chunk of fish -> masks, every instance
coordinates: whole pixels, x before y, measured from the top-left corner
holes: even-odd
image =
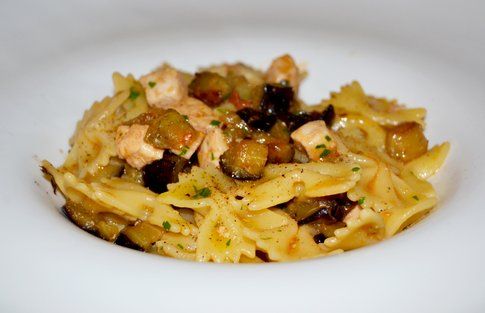
[[[316,161],[320,160],[325,156],[336,150],[336,146],[335,137],[327,127],[323,120],[317,120],[306,123],[291,133],[291,138],[303,147],[311,160]]]
[[[285,80],[297,93],[300,83],[301,77],[299,69],[296,64],[293,58],[289,55],[285,54],[273,60],[269,68],[266,73],[266,81],[273,83],[281,83]]]
[[[153,107],[162,108],[173,105],[179,104],[188,94],[188,88],[186,80],[184,78],[182,73],[169,66],[162,66],[162,67],[140,78],[140,82],[144,88],[148,104]]]
[[[126,160],[128,164],[135,168],[140,169],[146,165],[156,160],[162,159],[163,157],[164,150],[158,149],[143,141],[149,126],[145,125],[134,124],[130,126],[123,125],[118,127],[116,137],[116,150],[119,158]]]
[[[199,166],[204,168],[212,164],[216,167],[219,167],[220,156],[229,148],[224,135],[221,129],[217,127],[213,127],[208,132],[204,140],[201,145],[197,157],[198,155]]]

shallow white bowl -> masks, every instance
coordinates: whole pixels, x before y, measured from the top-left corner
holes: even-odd
[[[484,3],[469,1],[297,1],[293,3],[257,1],[234,3],[226,1],[175,2],[127,1],[40,2],[32,1],[0,3],[1,49],[0,54],[2,103],[0,107],[0,195],[3,221],[0,228],[0,311],[5,312],[126,312],[130,311],[275,312],[483,312],[485,308],[485,284],[483,231],[485,190],[484,134],[482,124],[485,119],[485,42]],[[410,106],[425,106],[428,110],[427,134],[432,145],[448,139],[452,144],[452,151],[443,171],[434,179],[441,199],[437,210],[416,226],[383,243],[336,256],[293,263],[256,265],[224,265],[191,263],[140,253],[107,243],[76,228],[59,211],[59,203],[40,174],[39,161],[45,157],[58,165],[66,154],[67,141],[84,109],[111,92],[110,74],[115,70],[138,75],[166,61],[178,67],[193,71],[199,65],[240,60],[264,68],[274,56],[289,51],[299,60],[307,63],[310,74],[301,91],[304,99],[314,103],[343,84],[358,79],[370,94],[396,98]]]

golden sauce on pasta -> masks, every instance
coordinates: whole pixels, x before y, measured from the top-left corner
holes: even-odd
[[[114,93],[91,106],[78,123],[70,142],[71,149],[64,163],[57,168],[47,161],[41,162],[45,175],[66,199],[65,214],[78,226],[105,240],[147,252],[175,258],[205,262],[257,263],[289,261],[336,254],[379,242],[393,236],[426,215],[437,203],[436,192],[428,180],[443,164],[451,146],[446,142],[429,148],[424,132],[426,110],[406,108],[394,101],[367,95],[358,82],[351,82],[317,105],[307,105],[297,95],[305,74],[288,54],[275,58],[266,71],[260,71],[241,63],[225,64],[203,68],[193,74],[181,71],[165,64],[138,79],[113,73]]]

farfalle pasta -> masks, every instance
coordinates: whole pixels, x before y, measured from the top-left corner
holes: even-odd
[[[420,220],[433,209],[438,201],[434,188],[427,180],[442,167],[451,146],[446,142],[429,149],[424,132],[426,109],[407,109],[396,101],[367,95],[358,82],[352,82],[316,106],[306,105],[297,95],[304,76],[291,56],[284,55],[275,59],[266,71],[260,71],[241,63],[218,65],[204,68],[193,74],[178,70],[166,64],[137,79],[131,75],[113,74],[114,94],[92,105],[79,122],[69,143],[71,148],[63,165],[56,167],[47,161],[42,162],[43,173],[66,200],[64,211],[71,221],[83,229],[107,241],[146,252],[179,259],[202,262],[255,263],[291,261],[337,254],[385,240]]]

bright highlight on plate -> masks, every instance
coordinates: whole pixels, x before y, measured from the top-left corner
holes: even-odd
[[[200,261],[254,263],[297,260],[334,254],[372,244],[390,237],[419,220],[433,208],[437,201],[433,187],[427,180],[443,166],[450,147],[448,142],[429,148],[424,132],[425,108],[409,109],[393,101],[366,95],[357,81],[346,85],[316,106],[308,106],[298,96],[299,87],[306,74],[300,70],[290,55],[275,58],[265,73],[241,63],[217,65],[201,69],[195,74],[183,72],[165,64],[137,80],[131,75],[113,74],[114,95],[93,104],[78,123],[70,142],[71,149],[63,165],[57,168],[44,160],[42,165],[45,175],[66,199],[65,212],[76,225],[103,239],[143,251],[181,259]]]

